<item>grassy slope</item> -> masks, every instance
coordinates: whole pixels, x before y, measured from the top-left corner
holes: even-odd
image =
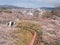
[[[31,32],[27,31],[32,29],[33,30],[37,30],[35,31],[40,32],[41,29],[39,23],[34,21],[30,21],[25,20],[21,21],[17,24],[16,28],[18,28],[18,30],[12,32],[17,36],[13,36],[14,39],[20,39],[14,42],[16,43],[14,44],[19,45],[29,45],[27,44],[31,41],[32,37],[32,36]]]

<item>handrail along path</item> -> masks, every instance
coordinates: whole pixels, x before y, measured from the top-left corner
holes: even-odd
[[[37,38],[38,40],[38,45],[42,45],[40,43],[40,35],[38,34],[37,33],[35,30],[29,30],[33,35],[33,37],[29,44],[30,45],[36,45],[34,44],[36,40]]]

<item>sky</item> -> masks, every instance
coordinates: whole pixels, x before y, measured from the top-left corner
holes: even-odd
[[[12,5],[22,7],[30,8],[34,8],[45,7],[52,7],[56,6],[60,4],[60,0],[0,0],[0,5]]]

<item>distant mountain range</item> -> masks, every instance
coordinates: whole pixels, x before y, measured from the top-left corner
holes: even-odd
[[[56,8],[48,7],[42,7],[39,9],[48,10],[54,10]]]
[[[29,8],[20,7],[9,5],[0,5],[0,9],[31,9]],[[46,7],[42,7],[39,9],[49,10],[56,9],[54,8]]]
[[[0,10],[1,8],[4,9],[24,9],[24,7],[20,7],[9,5],[0,5]]]

